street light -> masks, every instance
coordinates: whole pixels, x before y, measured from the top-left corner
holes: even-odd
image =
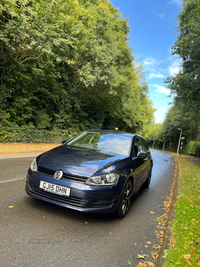
[[[162,149],[164,152],[165,144],[165,137],[164,139],[163,142],[164,140],[163,145],[163,149]]]
[[[177,153],[178,154],[179,153],[180,141],[181,143],[182,130],[181,128],[177,128],[179,131],[180,129],[180,135],[178,144]]]

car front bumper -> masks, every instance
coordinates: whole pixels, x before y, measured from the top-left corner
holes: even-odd
[[[111,212],[115,211],[118,207],[122,188],[120,184],[113,186],[89,186],[84,183],[76,182],[65,180],[56,181],[52,176],[48,176],[37,172],[33,172],[29,169],[27,174],[27,178],[25,190],[28,195],[51,203],[75,210],[84,212],[103,213]],[[70,188],[70,195],[69,197],[58,195],[54,193],[42,190],[39,186],[41,180],[54,184],[56,184]]]

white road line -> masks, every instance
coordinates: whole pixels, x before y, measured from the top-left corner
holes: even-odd
[[[23,180],[23,178],[16,178],[18,179],[14,179],[5,181],[0,181],[0,184],[3,183],[11,182],[19,180]]]

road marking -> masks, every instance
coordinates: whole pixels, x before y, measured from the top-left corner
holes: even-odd
[[[0,184],[3,183],[11,182],[19,180],[23,180],[23,178],[16,178],[18,179],[14,179],[5,181],[0,181]]]

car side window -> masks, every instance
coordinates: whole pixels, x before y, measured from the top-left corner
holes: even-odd
[[[146,144],[145,140],[144,139],[140,137],[140,140],[142,148],[142,152],[146,153],[148,150],[149,150],[147,145]]]
[[[137,156],[138,152],[142,152],[142,147],[140,141],[138,137],[137,136],[134,142],[133,151],[132,158],[138,157]]]
[[[147,152],[148,150],[149,152],[149,148],[145,140],[143,139],[144,144]]]

